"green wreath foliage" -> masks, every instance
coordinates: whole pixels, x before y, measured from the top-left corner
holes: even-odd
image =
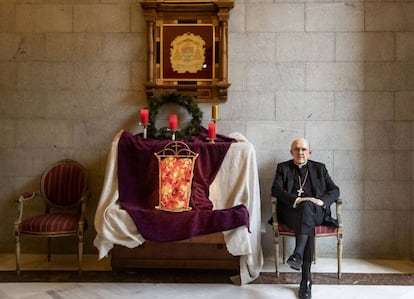
[[[165,104],[170,103],[174,103],[187,109],[188,112],[192,115],[192,119],[186,127],[175,132],[177,138],[188,138],[199,133],[203,114],[198,105],[192,96],[186,95],[182,95],[178,93],[171,93],[152,98],[149,102],[149,119],[150,125],[148,128],[148,136],[152,138],[171,138],[172,132],[166,127],[161,128],[157,130],[156,123],[156,118],[159,112],[159,108]]]

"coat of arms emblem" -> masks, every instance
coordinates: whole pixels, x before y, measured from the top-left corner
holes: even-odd
[[[202,69],[206,68],[205,61],[205,47],[206,43],[201,36],[188,32],[178,36],[171,42],[170,55],[170,60],[173,71],[174,71],[180,74],[189,73],[196,73]]]

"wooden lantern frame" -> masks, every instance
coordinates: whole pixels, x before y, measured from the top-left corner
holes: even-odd
[[[147,79],[144,83],[148,99],[170,93],[179,93],[192,96],[199,102],[221,103],[227,101],[227,91],[230,85],[228,78],[228,28],[229,12],[234,6],[233,1],[225,0],[213,0],[209,1],[203,0],[181,1],[169,0],[144,0],[141,4],[147,26]],[[180,38],[185,40],[185,36],[189,37],[190,45],[195,50],[203,52],[203,60],[198,61],[193,54],[185,61],[189,61],[189,65],[178,69],[172,55],[174,46]],[[193,65],[199,66],[193,69]]]

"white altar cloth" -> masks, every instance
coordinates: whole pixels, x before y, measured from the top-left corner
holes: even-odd
[[[250,231],[244,226],[223,232],[227,249],[233,256],[240,256],[240,276],[232,277],[233,282],[239,284],[249,283],[258,277],[263,266],[263,256],[261,244],[261,210],[260,191],[256,155],[253,145],[240,133],[233,133],[228,136],[240,141],[231,145],[224,159],[221,167],[214,181],[210,186],[210,199],[213,203],[213,209],[220,209],[230,208],[239,204],[244,204],[249,211]],[[108,157],[103,187],[95,215],[94,223],[97,235],[93,243],[99,252],[99,259],[106,257],[115,244],[133,248],[142,244],[146,241],[138,231],[135,224],[127,212],[119,207],[118,200],[118,184],[117,169],[118,141],[123,131],[122,130],[114,137]]]

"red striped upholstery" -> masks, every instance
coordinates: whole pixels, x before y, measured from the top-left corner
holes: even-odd
[[[287,225],[280,223],[278,225],[278,229],[279,233],[284,234],[289,234],[294,235],[294,231],[287,226]]]
[[[67,206],[74,204],[79,200],[86,189],[86,178],[84,175],[83,169],[73,163],[59,163],[47,171],[42,178],[42,192],[47,198],[51,202],[56,205]]]
[[[334,234],[336,235],[338,231],[338,228],[332,226],[322,225],[320,226],[315,227],[315,234],[319,236],[322,235],[330,235]]]
[[[51,258],[51,239],[57,237],[63,237],[72,236],[76,237],[78,246],[78,259],[79,275],[82,270],[82,261],[84,233],[87,229],[87,220],[84,215],[86,208],[86,202],[90,197],[90,193],[87,189],[87,174],[86,170],[82,165],[75,161],[70,159],[64,159],[52,165],[45,170],[41,178],[40,192],[27,192],[20,195],[16,200],[19,211],[19,217],[14,226],[14,230],[16,241],[16,272],[20,275],[20,266],[21,236],[28,235],[48,238],[48,262]],[[42,198],[45,204],[44,214],[33,216],[27,219],[23,220],[24,208],[24,204],[39,197]],[[35,211],[30,214],[34,215]]]
[[[320,226],[316,226],[315,229],[315,235],[319,236],[328,235],[333,235],[337,234],[338,230],[337,228],[330,226],[322,225]],[[285,234],[294,235],[294,231],[287,226],[287,225],[279,223],[278,226],[278,230],[280,234]]]
[[[76,233],[78,228],[78,221],[79,217],[76,215],[60,213],[55,213],[53,214],[48,214],[36,216],[30,218],[24,221],[19,224],[19,231],[22,233],[36,234],[55,235],[70,233]]]

